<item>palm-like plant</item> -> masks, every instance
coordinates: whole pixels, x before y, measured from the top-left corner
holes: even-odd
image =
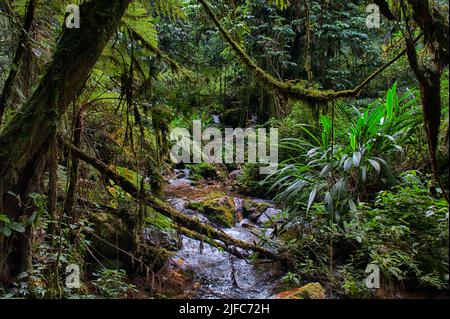
[[[321,135],[318,139],[309,125],[302,125],[302,129],[308,138],[292,138],[283,140],[280,146],[300,155],[288,159],[281,164],[279,170],[266,179],[272,182],[271,190],[277,190],[275,201],[284,204],[290,213],[309,212],[314,202],[322,199],[332,220],[339,223],[343,214],[356,211],[356,200],[362,195],[367,184],[382,177],[382,182],[394,182],[395,178],[388,163],[389,156],[394,153],[403,152],[401,144],[408,135],[417,119],[415,112],[416,99],[412,93],[408,92],[399,98],[397,91],[397,86],[395,85],[388,91],[385,103],[376,102],[368,106],[365,110],[361,111],[354,108],[356,119],[351,121],[350,128],[335,127],[334,122],[327,116],[320,117]],[[348,129],[348,139],[341,139],[335,138],[337,129]]]

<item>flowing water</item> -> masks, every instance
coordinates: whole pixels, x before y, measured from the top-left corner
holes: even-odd
[[[183,244],[173,260],[178,266],[195,273],[195,280],[200,283],[200,287],[193,298],[206,299],[216,298],[243,299],[261,299],[268,298],[273,295],[273,291],[282,274],[282,270],[279,264],[271,262],[260,263],[238,258],[226,252],[221,251],[207,244],[203,244],[196,240],[183,236]],[[252,233],[259,231],[270,233],[270,229],[262,229],[242,217],[243,207],[243,199],[237,196],[234,199],[238,223],[233,228],[224,228],[223,231],[234,238],[249,242],[258,242],[258,237]],[[177,178],[170,180],[171,187],[183,190],[182,195],[174,196],[178,192],[174,192],[168,199],[180,212],[206,220],[206,218],[196,212],[184,209],[186,202],[190,200],[189,195],[197,189],[190,184],[188,171],[176,171]],[[207,185],[205,191],[209,191],[208,187],[213,188]],[[245,225],[252,225],[249,230]]]

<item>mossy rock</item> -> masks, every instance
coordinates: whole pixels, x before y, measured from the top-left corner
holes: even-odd
[[[264,202],[259,202],[249,199],[245,199],[243,205],[243,211],[244,217],[248,218],[253,221],[256,221],[259,217],[267,208],[272,207],[272,205],[268,203]]]
[[[190,171],[189,179],[193,180],[208,179],[213,179],[218,177],[217,167],[214,164],[210,163],[206,163],[202,162],[202,163],[195,164],[191,164],[186,166]]]
[[[180,235],[173,229],[172,230],[164,231],[152,225],[147,225],[144,230],[144,237],[146,240],[151,242],[151,244],[157,247],[163,248],[169,251],[176,251],[180,249],[182,245],[182,239]]]
[[[171,219],[157,212],[152,210],[146,218],[146,225],[144,231],[144,238],[148,241],[152,242],[152,244],[170,251],[174,251],[181,248],[182,240],[180,236],[176,230],[173,223]]]
[[[194,181],[199,181],[204,179],[205,178],[201,175],[197,173],[194,173],[189,175],[189,180]]]
[[[282,292],[275,296],[276,299],[325,299],[325,292],[323,287],[318,283],[311,283],[299,288]]]
[[[127,261],[121,259],[117,260],[117,256],[121,257],[122,254],[117,254],[117,249],[110,244],[120,247],[123,251],[130,251],[133,249],[134,245],[133,237],[125,220],[110,213],[92,213],[89,220],[94,224],[94,228],[95,234],[102,239],[100,239],[95,236],[91,236],[92,244],[96,251],[100,252],[102,256],[112,261],[117,262],[119,267],[126,268],[125,264],[127,263],[129,258],[126,257]]]
[[[282,240],[287,241],[289,241],[294,240],[298,238],[298,232],[296,228],[292,227],[288,228],[283,230],[280,234],[279,236]]]
[[[203,200],[199,202],[191,202],[186,205],[186,208],[192,210],[197,211],[202,214],[206,217],[213,223],[220,227],[233,227],[235,224],[235,206],[233,198],[225,195],[224,197],[222,193],[213,193]],[[217,196],[218,194],[223,196]]]

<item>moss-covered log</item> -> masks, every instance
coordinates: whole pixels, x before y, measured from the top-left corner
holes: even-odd
[[[339,91],[331,90],[321,90],[310,88],[305,80],[298,83],[276,79],[257,65],[257,64],[233,38],[224,28],[217,17],[208,4],[206,0],[198,0],[203,6],[206,12],[218,29],[223,38],[230,46],[240,61],[249,69],[252,74],[268,87],[277,91],[281,94],[288,97],[316,104],[343,98],[353,97],[360,93],[362,89],[368,85],[372,80],[406,53],[405,49],[387,63],[374,72],[363,81],[355,88]]]
[[[233,238],[221,230],[203,223],[199,219],[189,217],[181,213],[164,201],[148,193],[139,191],[131,181],[114,171],[104,163],[94,157],[71,145],[65,141],[60,137],[59,141],[72,151],[72,156],[76,157],[90,165],[96,169],[105,177],[112,181],[136,199],[142,201],[159,213],[170,218],[179,226],[197,234],[194,236],[189,236],[189,232],[185,230],[184,234],[195,239],[199,239],[198,233],[209,238],[223,242],[225,246],[220,244],[216,245],[222,248],[228,247],[226,250],[231,253],[235,252],[233,247],[237,247],[257,253],[260,257],[267,258],[276,261],[288,262],[288,258],[284,255],[275,253],[260,246]],[[237,256],[242,257],[237,252]]]

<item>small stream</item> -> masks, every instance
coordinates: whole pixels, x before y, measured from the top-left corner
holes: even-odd
[[[218,298],[237,299],[265,299],[271,297],[276,286],[283,273],[281,268],[278,264],[271,262],[255,262],[239,258],[209,245],[200,243],[200,241],[183,236],[183,246],[172,260],[184,270],[189,270],[195,274],[194,280],[201,284],[193,298],[200,299],[214,299]],[[235,195],[234,200],[236,207],[237,220],[241,219],[234,227],[221,229],[234,238],[249,242],[258,242],[258,237],[253,232],[264,232],[270,234],[272,230],[262,228],[252,223],[247,219],[242,219],[242,205],[243,201],[241,197]],[[188,195],[198,188],[191,185],[188,171],[175,171],[178,177],[169,181],[170,187],[182,190],[180,197],[173,196],[168,198],[177,210],[191,216],[196,216],[202,220],[208,220],[204,216],[196,212],[185,209],[185,205],[190,199]],[[205,190],[213,186],[205,185]]]

